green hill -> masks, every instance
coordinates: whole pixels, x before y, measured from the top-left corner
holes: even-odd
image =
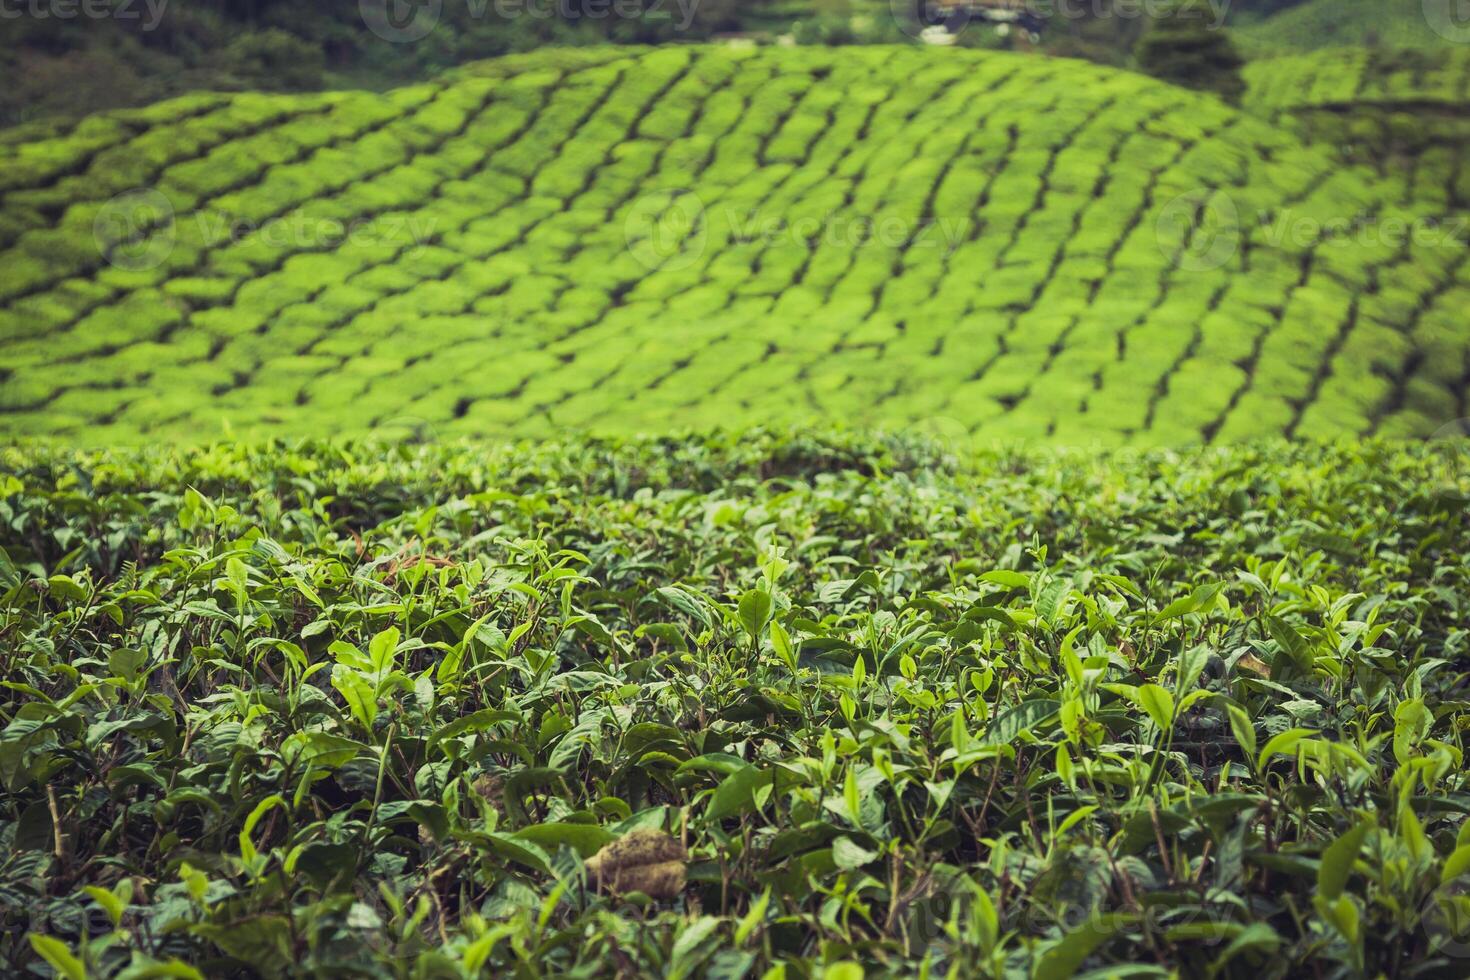
[[[1347,166],[1278,123],[1137,75],[1077,62],[991,53],[893,48],[731,50],[692,48],[560,51],[478,65],[431,83],[384,94],[198,96],[87,120],[65,134],[0,140],[0,432],[97,442],[203,438],[220,434],[391,431],[539,435],[570,427],[608,433],[835,418],[872,425],[942,424],[990,439],[1170,443],[1279,435],[1424,434],[1467,414],[1464,236],[1396,234],[1445,216],[1444,200],[1421,196],[1405,175]]]
[[[1253,53],[1307,51],[1333,47],[1382,44],[1391,47],[1445,48],[1470,42],[1470,25],[1457,17],[1459,0],[1308,0],[1258,20],[1237,23],[1233,29],[1245,48]]]

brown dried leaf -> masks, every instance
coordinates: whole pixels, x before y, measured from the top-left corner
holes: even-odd
[[[687,851],[681,843],[661,831],[650,829],[636,830],[605,846],[587,861],[586,865],[598,889],[615,893],[638,891],[657,899],[671,899],[683,891],[686,880]]]
[[[472,783],[472,787],[479,796],[498,808],[502,806],[504,786],[503,781],[499,776],[487,773],[476,778]]]
[[[1263,677],[1270,677],[1270,667],[1252,654],[1246,653],[1235,662],[1238,669],[1251,671]]]

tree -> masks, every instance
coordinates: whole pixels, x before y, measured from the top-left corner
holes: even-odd
[[[1043,35],[1043,48],[1054,56],[1080,58],[1098,63],[1122,67],[1127,64],[1147,22],[1140,14],[1141,5],[1135,0],[1097,0],[1091,3],[1073,2],[1066,17],[1050,17]]]
[[[1231,104],[1239,104],[1246,88],[1241,69],[1244,63],[1222,22],[1202,0],[1180,0],[1159,13],[1138,43],[1134,53],[1138,68],[1145,73],[1183,87],[1215,92]]]

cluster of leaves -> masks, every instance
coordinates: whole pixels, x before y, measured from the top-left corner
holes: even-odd
[[[1203,0],[1177,0],[1151,23],[1151,29],[1140,40],[1135,53],[1139,68],[1151,75],[1186,87],[1215,92],[1231,103],[1239,104],[1246,88],[1241,72],[1244,61]]]
[[[756,432],[733,436],[492,448],[304,444],[90,453],[25,447],[0,454],[0,957],[8,970],[139,977],[298,972],[429,976],[642,974],[846,978],[888,973],[1060,977],[1091,969],[1142,976],[1463,976],[1470,804],[1464,759],[1467,581],[1464,459],[1447,447],[1289,446],[1139,455],[991,454],[963,467],[906,438]],[[658,880],[686,885],[673,898],[599,892],[586,861],[633,831],[669,833]]]

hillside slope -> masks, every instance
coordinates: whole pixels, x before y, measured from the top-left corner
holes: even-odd
[[[0,431],[106,442],[248,433],[354,432],[391,430],[538,435],[569,426],[611,432],[826,418],[894,426],[939,419],[988,439],[1169,443],[1278,434],[1426,433],[1467,414],[1467,342],[1455,316],[1468,300],[1464,236],[1393,234],[1441,215],[1398,175],[1348,167],[1271,122],[1143,77],[1076,62],[999,54],[895,48],[763,50],[684,49],[564,51],[489,63],[389,95],[203,96],[86,121],[64,137],[0,145]]]
[[[1447,210],[1470,211],[1470,154],[1470,48],[1441,51],[1347,47],[1255,61],[1246,66],[1247,108],[1281,124],[1292,125],[1306,140],[1321,143],[1351,161],[1365,163],[1384,173],[1395,172],[1408,177],[1408,191],[1416,198]]]
[[[1253,54],[1296,52],[1355,45],[1381,45],[1404,48],[1441,49],[1470,42],[1470,23],[1464,23],[1458,15],[1459,0],[1307,0],[1254,22],[1240,23],[1231,28],[1245,49]]]

